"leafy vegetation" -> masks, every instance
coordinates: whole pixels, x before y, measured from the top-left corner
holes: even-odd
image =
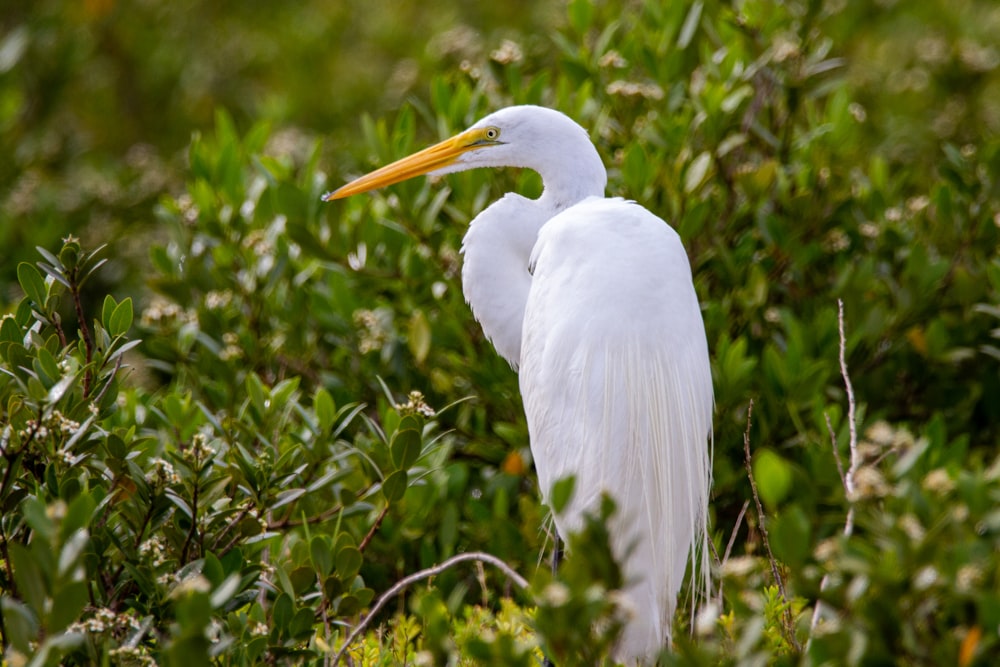
[[[349,177],[459,130],[490,110],[519,102],[559,107],[588,128],[610,171],[609,194],[634,198],[676,226],[688,247],[708,330],[717,402],[712,526],[719,596],[705,609],[683,609],[665,664],[994,664],[1000,650],[1000,261],[1000,11],[988,0],[910,3],[767,1],[502,3],[477,10],[456,1],[430,13],[409,2],[360,12],[349,4],[121,3],[105,0],[72,9],[44,1],[13,8],[0,24],[0,245],[0,636],[7,664],[183,664],[330,663],[341,649],[354,664],[538,664],[543,651],[562,664],[601,664],[619,626],[613,591],[620,582],[598,517],[571,542],[569,555],[554,575],[514,373],[485,342],[460,293],[460,245],[469,218],[505,191],[540,192],[536,174],[468,172],[323,205],[319,195]],[[523,591],[502,568],[465,561],[398,592],[349,647],[343,641],[380,596],[409,575],[470,551],[492,554],[531,582]]]

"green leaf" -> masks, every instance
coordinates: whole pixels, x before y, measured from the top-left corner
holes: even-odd
[[[337,576],[343,581],[348,581],[354,577],[360,569],[363,561],[362,553],[356,547],[348,546],[339,550],[335,559]]]
[[[260,378],[256,373],[251,372],[247,375],[246,382],[247,389],[251,403],[259,415],[263,416],[267,412],[268,396],[268,392]]]
[[[50,633],[61,631],[78,619],[89,599],[87,582],[81,580],[68,583],[59,589],[53,597],[52,608],[46,623],[46,631]]]
[[[694,158],[688,167],[685,175],[684,186],[684,190],[686,194],[690,194],[697,190],[707,179],[712,162],[712,155],[707,151],[703,151]]]
[[[408,470],[416,461],[420,456],[422,445],[421,433],[413,429],[405,429],[396,432],[393,438],[391,446],[391,452],[393,463],[398,470]]]
[[[114,298],[110,295],[106,295],[102,305],[101,322],[105,329],[110,331],[111,327],[110,325],[111,317],[117,304]]]
[[[115,307],[110,317],[110,321],[107,326],[108,331],[112,337],[123,335],[128,331],[132,324],[133,318],[133,307],[131,297],[124,300]]]
[[[88,528],[96,506],[96,502],[89,492],[84,492],[77,495],[70,503],[62,522],[61,529],[64,533],[75,531]]]
[[[575,31],[581,34],[586,33],[590,26],[592,21],[594,9],[592,0],[571,0],[568,7],[569,19]]]
[[[401,499],[406,491],[408,475],[406,470],[396,470],[385,479],[382,486],[382,491],[384,496],[388,502],[392,503]]]
[[[39,272],[32,264],[25,262],[21,262],[18,266],[17,270],[18,280],[25,293],[39,308],[43,308],[45,304],[47,296],[47,291],[44,280]]]
[[[792,467],[786,460],[771,450],[765,449],[758,452],[753,458],[753,472],[758,491],[762,501],[772,509],[778,506],[787,495],[791,487],[792,479]]]
[[[431,328],[426,316],[423,311],[418,309],[414,311],[410,318],[409,325],[408,347],[415,360],[418,364],[422,364],[426,359],[431,348]]]
[[[232,599],[239,590],[241,578],[239,574],[235,573],[229,575],[216,589],[212,591],[210,599],[211,606],[215,609],[219,609]]]
[[[689,10],[682,27],[678,36],[677,43],[679,49],[686,49],[690,43],[698,26],[704,5],[702,0],[695,1]]]
[[[56,404],[62,399],[68,389],[76,382],[77,376],[75,375],[67,375],[61,379],[54,385],[50,389],[47,396],[47,402],[51,404]]]
[[[89,542],[89,536],[87,531],[81,528],[73,532],[65,542],[59,555],[58,570],[58,577],[63,578],[69,575],[74,575],[74,571],[80,564],[81,555]]]
[[[321,432],[326,433],[330,432],[336,419],[336,409],[335,404],[330,394],[326,389],[321,387],[316,392],[313,403],[316,416],[319,426]]]
[[[777,516],[768,524],[770,540],[776,557],[785,565],[791,568],[798,568],[802,566],[808,557],[813,546],[810,536],[810,521],[800,506],[792,504],[788,509]]]
[[[561,514],[568,505],[574,493],[576,477],[571,475],[556,481],[553,485],[549,498],[549,502],[555,514]]]
[[[0,612],[3,616],[6,638],[19,652],[25,655],[31,655],[31,642],[36,640],[39,630],[38,619],[27,606],[12,598],[5,595],[0,598]]]
[[[282,593],[275,601],[273,607],[273,622],[275,627],[280,630],[285,631],[291,621],[294,611],[294,607],[292,599],[288,594]]]
[[[329,575],[333,568],[332,547],[329,537],[325,535],[315,535],[310,542],[310,556],[313,565],[322,577]]]
[[[3,317],[0,321],[0,342],[17,343],[21,342],[23,338],[22,330],[17,324],[13,317]]]
[[[40,563],[26,547],[19,543],[9,543],[9,552],[14,571],[14,577],[17,588],[24,600],[39,618],[45,612],[45,602],[47,595],[45,582],[48,577],[43,572]],[[49,578],[56,573],[48,573]]]
[[[310,608],[301,608],[294,615],[289,625],[289,636],[293,638],[300,638],[311,634],[315,616],[314,610]]]
[[[270,398],[272,406],[279,409],[287,405],[292,398],[294,392],[298,389],[299,381],[299,377],[293,377],[281,381],[274,386],[270,392]]]
[[[124,441],[121,437],[113,433],[108,435],[105,446],[112,457],[118,459],[123,459],[128,455],[128,450]]]
[[[361,603],[354,595],[347,595],[339,600],[337,611],[340,616],[348,617],[356,615],[361,609]]]

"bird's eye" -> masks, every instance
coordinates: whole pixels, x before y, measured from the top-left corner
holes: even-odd
[[[499,128],[494,127],[486,128],[484,135],[486,139],[491,141],[495,140],[499,137],[500,133]]]

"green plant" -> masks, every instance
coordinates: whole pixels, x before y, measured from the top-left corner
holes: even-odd
[[[593,3],[575,0],[549,14],[545,2],[480,9],[457,2],[430,16],[416,8],[361,14],[306,2],[296,9],[198,3],[180,13],[155,0],[123,13],[119,2],[89,2],[75,14],[52,2],[29,3],[0,17],[0,229],[0,631],[6,661],[39,664],[329,662],[376,597],[406,577],[463,552],[488,551],[534,582],[520,594],[494,569],[451,567],[388,605],[348,653],[357,661],[535,664],[542,646],[568,660],[610,643],[614,600],[587,597],[592,582],[613,591],[610,572],[571,555],[554,576],[539,559],[547,547],[515,375],[483,338],[460,293],[461,240],[469,218],[507,190],[535,196],[541,184],[531,172],[462,173],[432,186],[419,179],[340,204],[322,205],[318,195],[358,173],[446,136],[501,105],[535,102],[560,108],[588,127],[609,169],[609,194],[637,199],[679,229],[689,251],[710,339],[717,403],[712,521],[722,594],[708,610],[681,609],[665,664],[909,663],[983,665],[997,661],[997,443],[1000,436],[1000,380],[996,309],[1000,301],[997,11],[988,0],[884,4],[770,0]],[[849,450],[848,400],[838,362],[838,298],[845,304],[844,354],[855,387],[860,493],[848,498],[831,449]],[[768,559],[744,466],[743,439],[750,400],[755,414],[748,435],[774,562]],[[204,32],[224,17],[230,30],[222,46]],[[576,549],[601,553],[598,523]],[[371,76],[339,67],[350,54]],[[842,534],[852,506],[855,532]],[[826,610],[812,629],[816,601]],[[354,58],[360,44],[382,45]]]

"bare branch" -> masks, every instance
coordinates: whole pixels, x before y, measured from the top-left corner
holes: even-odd
[[[456,555],[439,564],[417,572],[402,579],[385,592],[377,601],[362,621],[349,633],[340,649],[333,657],[333,665],[337,664],[343,659],[345,652],[387,602],[403,590],[412,584],[438,575],[458,563],[469,561],[485,562],[498,568],[521,589],[527,589],[529,584],[524,578],[505,562],[493,555],[483,552],[470,552]]]
[[[763,543],[767,552],[770,565],[775,582],[779,589],[783,598],[787,598],[783,581],[779,573],[777,563],[770,546],[766,525],[765,513],[761,503],[757,486],[752,471],[752,457],[750,447],[750,434],[753,404],[752,398],[747,410],[747,423],[744,435],[745,466],[750,483],[753,498],[756,506],[758,522],[761,533]]]
[[[773,577],[783,600],[789,602],[783,579],[780,574],[777,561],[772,552],[767,531],[765,513],[760,500],[757,486],[752,473],[752,457],[750,447],[750,434],[753,403],[751,398],[747,413],[747,424],[744,436],[745,465],[757,511],[757,515],[763,543],[766,550]],[[797,651],[801,649],[794,635],[794,628],[791,615],[790,607],[786,607],[783,615],[784,619],[784,629],[787,638]]]
[[[848,401],[849,440],[850,462],[848,470],[844,473],[837,446],[836,438],[828,416],[827,423],[836,462],[842,481],[849,506],[842,535],[849,538],[853,533],[855,514],[854,500],[855,494],[855,477],[860,464],[857,442],[856,401],[846,362],[846,341],[843,300],[838,299],[839,363]],[[820,599],[815,606],[810,626],[810,632],[814,631],[825,611],[825,606]],[[829,574],[825,574],[820,583],[820,593],[825,590],[829,582]]]
[[[720,570],[724,567],[730,556],[739,530],[749,506],[750,501],[746,499],[738,515],[723,555],[719,562]],[[723,595],[723,581],[720,575],[719,590],[718,596],[721,603]],[[712,547],[714,552],[714,544]]]
[[[855,478],[857,470],[860,465],[857,442],[856,405],[855,397],[846,362],[846,339],[843,301],[838,299],[839,360],[841,373],[845,386],[848,402],[849,441],[850,465],[846,477],[846,488],[849,499],[853,497],[855,489]]]
[[[838,450],[837,439],[828,413],[824,413],[826,423],[832,446],[832,449],[838,472],[845,490],[847,487],[846,477],[841,458]]]
[[[389,510],[390,506],[388,502],[383,508],[368,532],[358,547],[359,551],[363,552],[374,536],[374,535],[382,523]]]

